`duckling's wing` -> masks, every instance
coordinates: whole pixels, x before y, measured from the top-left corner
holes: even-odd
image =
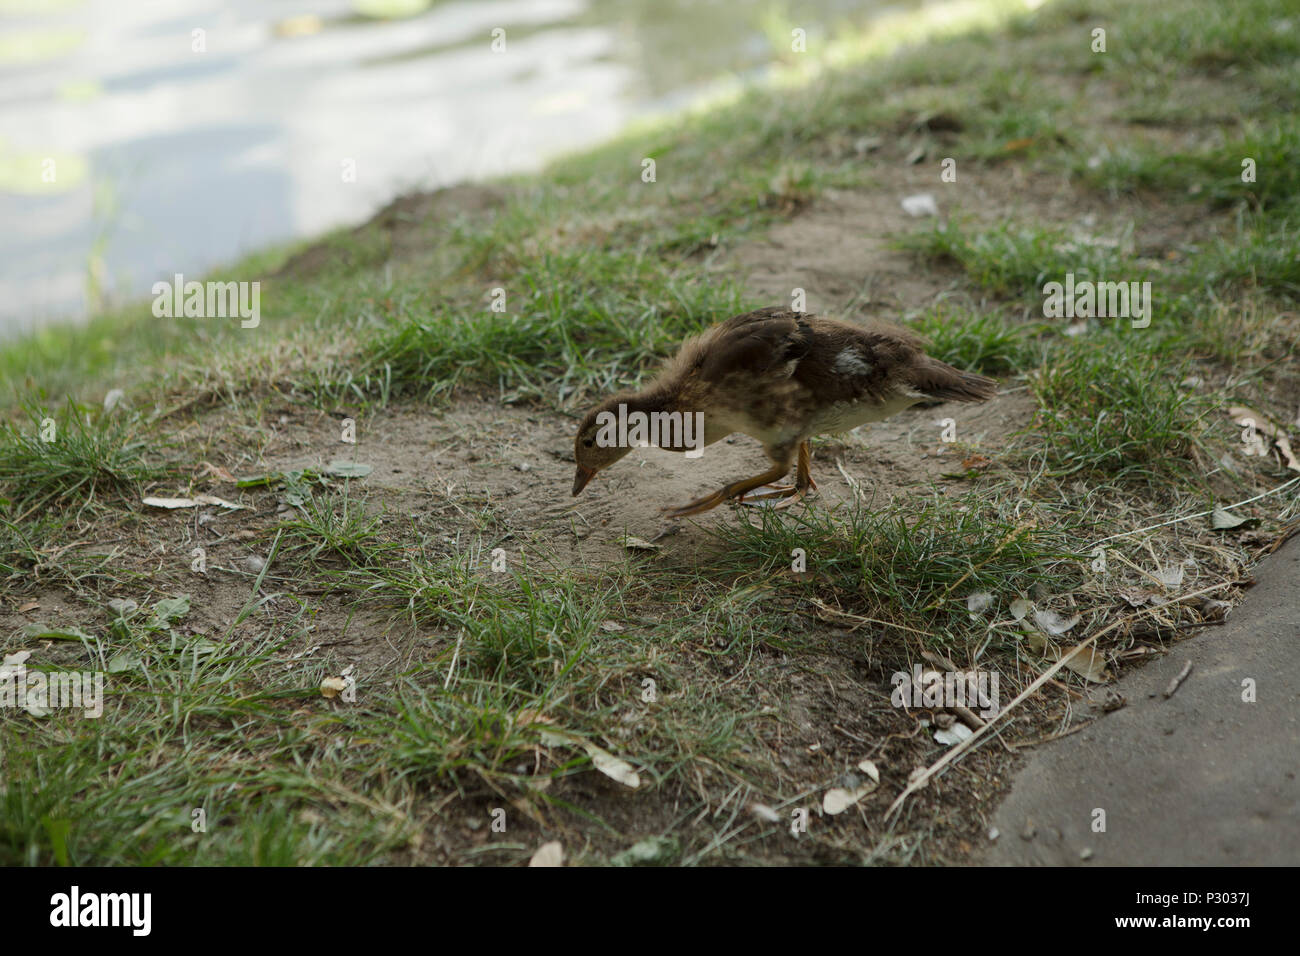
[[[811,347],[811,329],[803,315],[778,308],[767,308],[735,317],[722,324],[699,342],[691,365],[701,380],[714,383],[735,379],[739,374],[751,378],[755,388],[790,378]]]
[[[863,327],[828,319],[810,319],[809,350],[793,376],[826,404],[891,401],[900,395],[923,400],[977,402],[991,398],[997,388],[994,380],[962,371],[925,354],[918,339],[907,331],[887,326]]]
[[[809,322],[809,350],[794,372],[794,378],[826,405],[845,403],[882,402],[892,397],[903,381],[905,371],[920,353],[913,339],[901,332],[870,329],[835,320],[811,318]]]

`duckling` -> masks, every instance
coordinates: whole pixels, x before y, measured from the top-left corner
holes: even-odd
[[[865,327],[775,307],[738,315],[689,340],[644,389],[613,395],[587,414],[575,438],[576,473],[572,493],[576,497],[598,472],[620,460],[636,445],[653,444],[692,455],[732,433],[741,432],[759,440],[773,467],[759,475],[730,483],[708,495],[666,511],[670,519],[703,513],[732,498],[745,503],[776,497],[778,509],[790,506],[817,487],[811,475],[809,437],[847,431],[865,423],[879,421],[920,402],[984,402],[996,394],[995,380],[959,370],[925,354],[914,335],[892,327]],[[650,423],[635,439],[627,441],[615,423]],[[758,494],[750,493],[785,477],[795,463],[795,481]],[[667,435],[653,436],[656,422]]]

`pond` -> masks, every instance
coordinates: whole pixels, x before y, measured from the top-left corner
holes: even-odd
[[[0,336],[147,295],[152,284],[181,272],[190,278],[264,247],[363,220],[399,193],[538,168],[550,158],[610,138],[633,119],[679,108],[727,83],[758,81],[779,53],[789,52],[792,26],[805,30],[810,51],[845,23],[859,24],[883,5],[826,0],[784,6],[773,2],[498,0],[435,3],[430,0],[0,0],[0,222]]]

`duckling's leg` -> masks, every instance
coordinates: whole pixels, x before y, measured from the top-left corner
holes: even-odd
[[[811,474],[811,448],[807,439],[800,444],[798,457],[796,479],[796,488],[816,491],[818,487]]]
[[[811,451],[809,441],[805,440],[799,444],[796,474],[796,482],[794,486],[775,486],[771,490],[744,498],[741,503],[750,504],[773,498],[786,499],[771,507],[775,510],[786,508],[796,503],[810,490],[816,490],[817,486],[810,473]]]
[[[753,478],[730,483],[717,491],[680,507],[668,511],[668,518],[679,518],[704,512],[713,508],[729,499],[744,495],[753,490],[778,480],[789,472],[790,462],[788,458],[782,463],[777,464],[770,470]]]

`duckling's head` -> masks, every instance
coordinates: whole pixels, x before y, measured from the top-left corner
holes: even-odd
[[[577,467],[572,494],[577,496],[597,472],[612,465],[631,451],[630,445],[619,443],[618,417],[620,403],[626,408],[627,396],[614,396],[591,411],[584,419],[575,439],[575,462]]]

